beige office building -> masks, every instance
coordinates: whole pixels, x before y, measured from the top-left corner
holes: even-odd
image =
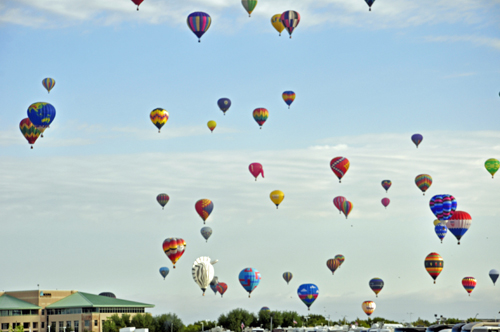
[[[23,326],[25,332],[65,332],[70,329],[76,332],[102,332],[104,320],[115,314],[129,313],[132,317],[138,313],[144,313],[146,308],[151,308],[155,305],[113,298],[113,294],[109,293],[105,296],[86,293],[73,290],[68,291],[60,290],[32,290],[26,291],[0,292],[0,316],[1,332],[6,332],[19,325]],[[50,330],[51,325],[56,327],[56,331]]]

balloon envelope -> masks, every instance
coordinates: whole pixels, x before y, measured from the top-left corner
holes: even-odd
[[[461,211],[455,211],[451,217],[446,224],[446,226],[449,230],[457,239],[460,245],[460,240],[470,227],[472,221],[471,216],[467,212]]]
[[[220,282],[216,285],[217,292],[218,291],[221,295],[222,298],[223,296],[223,294],[227,291],[228,287],[226,283]]]
[[[369,7],[369,11],[371,11],[371,8],[372,6],[375,1],[376,0],[365,0],[365,1]]]
[[[225,112],[230,108],[231,104],[231,100],[227,98],[220,98],[217,103],[221,111],[223,111],[223,112],[225,116]]]
[[[259,163],[251,163],[249,166],[249,170],[251,174],[255,177],[255,181],[257,181],[257,178],[259,174],[264,178],[263,166]]]
[[[429,274],[434,280],[434,283],[436,283],[436,279],[439,275],[441,272],[443,268],[444,262],[442,258],[438,253],[432,252],[425,259],[424,264],[425,268]]]
[[[162,207],[163,208],[169,201],[169,197],[167,194],[163,193],[160,193],[162,194],[157,195],[157,201]]]
[[[293,277],[293,274],[290,272],[287,272],[283,273],[283,278],[287,283],[288,285],[289,283]]]
[[[384,286],[384,283],[382,279],[378,278],[374,278],[369,281],[369,286],[376,295],[376,297],[378,297],[378,293],[381,291]]]
[[[33,149],[33,145],[41,134],[39,130],[33,125],[29,119],[30,118],[26,118],[20,121],[19,127],[22,134],[31,146],[31,149]]]
[[[272,201],[276,206],[277,209],[278,207],[285,197],[283,192],[279,190],[275,190],[270,193],[270,198]]]
[[[376,307],[376,306],[375,302],[371,301],[364,301],[362,304],[362,308],[365,313],[369,316],[375,311]]]
[[[392,184],[391,180],[383,180],[381,183],[382,187],[386,190],[386,192],[388,191]]]
[[[205,225],[205,222],[212,212],[214,207],[213,203],[211,200],[207,199],[199,199],[195,204],[195,209],[196,211],[203,220]]]
[[[192,12],[187,18],[187,22],[188,26],[194,34],[198,37],[198,41],[200,42],[200,39],[203,35],[209,28],[211,24],[211,17],[207,13],[201,12]]]
[[[157,109],[152,110],[150,114],[150,119],[153,124],[158,128],[158,132],[160,133],[161,128],[166,124],[169,118],[169,113],[165,109],[159,108],[155,108]]]
[[[183,239],[179,238],[169,238],[165,239],[162,246],[164,251],[168,258],[172,261],[174,268],[176,263],[183,254],[185,250],[186,244],[186,243]]]
[[[477,283],[476,279],[473,277],[464,277],[462,280],[462,284],[465,289],[469,295],[470,297],[470,294],[474,289]]]
[[[163,276],[164,280],[169,273],[169,271],[168,267],[161,267],[159,270],[160,274]]]
[[[416,134],[412,135],[411,139],[418,149],[419,144],[422,142],[423,138],[424,137],[420,134]]]
[[[218,278],[219,277],[215,276],[214,277],[211,282],[210,285],[210,287],[214,293],[216,295],[218,291],[217,290]]]
[[[253,112],[253,116],[255,121],[259,124],[260,128],[262,128],[262,126],[266,121],[268,118],[269,113],[267,109],[263,108],[256,108]]]
[[[257,0],[242,0],[242,4],[246,11],[248,12],[249,16],[250,17],[258,2]]]
[[[213,131],[216,127],[217,125],[216,121],[212,120],[211,120],[207,122],[207,126],[211,131],[212,133]]]
[[[338,210],[339,210],[339,214],[342,213],[342,206],[343,204],[346,200],[346,198],[342,196],[338,196],[333,199],[333,203]]]
[[[27,111],[28,117],[33,125],[42,133],[47,128],[48,128],[53,121],[56,115],[56,110],[51,104],[43,102],[37,102],[30,105]]]
[[[457,203],[455,199],[452,195],[445,194],[441,195],[436,195],[432,197],[429,203],[431,210],[437,218],[441,221],[445,221],[449,220],[455,211],[457,207]]]
[[[240,283],[243,287],[249,294],[249,298],[253,290],[259,285],[261,278],[260,272],[257,270],[253,268],[244,268],[239,274],[239,279]]]
[[[213,265],[209,262],[211,261],[209,257],[199,257],[194,261],[192,268],[192,273],[193,279],[198,285],[202,290],[204,295],[206,290],[209,286],[214,277],[214,270]]]
[[[201,232],[202,236],[208,241],[209,238],[212,234],[212,229],[209,227],[203,227],[200,232]]]
[[[310,307],[317,298],[319,294],[319,290],[317,286],[314,284],[310,283],[308,284],[304,284],[300,285],[297,291],[297,293],[299,297],[302,301],[308,308],[310,311]]]
[[[382,205],[385,207],[387,207],[390,203],[390,199],[388,198],[383,198],[381,201]]]
[[[327,267],[329,268],[333,275],[337,268],[340,267],[341,264],[339,260],[334,258],[335,259],[328,259],[326,265],[327,263]]]
[[[447,233],[447,227],[445,225],[438,223],[435,227],[435,232],[438,237],[441,241],[441,243]]]
[[[48,92],[49,94],[51,90],[55,85],[55,80],[51,78],[46,78],[42,80],[42,84],[46,89]]]
[[[289,109],[291,104],[292,104],[295,99],[296,95],[293,91],[285,91],[284,93],[283,91],[282,97],[285,102],[289,107],[288,107]]]
[[[423,193],[425,196],[425,192],[432,184],[432,178],[430,175],[426,174],[419,174],[421,175],[417,175],[415,179],[415,182],[417,186]]]
[[[334,259],[337,259],[339,261],[340,265],[339,268],[342,265],[345,260],[345,256],[341,254],[339,254],[335,256]]]
[[[347,218],[351,211],[352,211],[353,205],[350,201],[344,201],[341,208],[347,220]]]
[[[270,308],[268,307],[262,307],[260,310],[260,312],[270,312]]]
[[[485,163],[485,167],[488,172],[492,175],[492,178],[494,178],[494,174],[497,172],[500,167],[500,161],[494,158],[489,158]]]
[[[495,269],[493,269],[489,271],[489,275],[491,279],[494,284],[494,286],[499,276],[499,271]]]
[[[271,22],[274,28],[278,31],[280,36],[281,36],[281,33],[285,28],[281,21],[281,14],[275,14],[277,15],[273,15],[271,19]]]
[[[341,157],[336,157],[331,160],[330,165],[331,168],[334,173],[338,178],[340,183],[343,177],[348,170],[350,166],[349,160],[347,158]]]
[[[136,6],[137,4],[137,10],[139,10],[139,5],[145,0],[131,0]]]
[[[289,33],[291,39],[292,35],[292,34],[295,29],[298,25],[300,21],[300,15],[298,12],[289,10],[291,11],[286,11],[282,13],[280,19],[283,25],[287,30]]]

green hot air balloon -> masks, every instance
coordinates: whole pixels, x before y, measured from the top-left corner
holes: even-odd
[[[498,171],[500,167],[500,161],[494,158],[489,158],[485,163],[485,167],[488,172],[492,175],[492,178],[494,178],[494,174]]]
[[[250,17],[258,2],[257,0],[242,0],[242,4],[246,11],[248,12],[249,16]]]

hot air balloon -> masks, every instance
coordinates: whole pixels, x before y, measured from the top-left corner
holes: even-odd
[[[211,120],[209,122],[208,120],[207,126],[211,131],[212,133],[213,131],[216,127],[217,123],[215,122],[217,121]]]
[[[210,287],[214,293],[216,295],[218,291],[217,290],[218,278],[219,277],[215,276],[214,277],[210,283]]]
[[[420,134],[416,134],[412,135],[411,139],[418,149],[419,144],[422,142],[423,138],[424,137]]]
[[[340,268],[342,264],[343,264],[345,260],[345,256],[341,254],[339,254],[335,256],[334,259],[337,259],[339,262],[340,263],[339,268]]]
[[[300,285],[297,291],[297,293],[299,297],[302,301],[308,308],[310,311],[310,307],[317,298],[319,294],[319,290],[317,286],[315,284],[309,283],[311,284],[304,284]]]
[[[437,236],[438,236],[442,244],[442,242],[444,238],[447,233],[447,227],[444,225],[440,223],[435,226],[435,232]]]
[[[242,4],[246,11],[248,12],[249,16],[250,18],[251,16],[251,14],[255,8],[258,2],[257,0],[242,0]]]
[[[168,267],[161,267],[159,270],[160,273],[163,277],[165,281],[166,276],[169,274],[169,270]]]
[[[381,201],[382,205],[386,208],[390,203],[390,199],[388,198],[383,198]]]
[[[230,107],[231,105],[231,100],[227,98],[220,98],[217,103],[221,111],[223,111],[224,116],[226,112]]]
[[[216,287],[217,291],[221,294],[221,297],[223,297],[223,294],[227,291],[228,287],[226,283],[220,282],[219,282]]]
[[[20,122],[19,127],[21,132],[25,138],[31,146],[31,149],[33,149],[33,145],[41,134],[31,122],[29,118],[25,118]]]
[[[287,30],[289,32],[290,38],[292,38],[292,34],[294,30],[298,25],[300,21],[300,15],[298,12],[289,10],[291,11],[286,11],[282,13],[280,19],[283,25]]]
[[[346,201],[342,203],[342,208],[341,206],[342,211],[347,219],[350,212],[352,211],[353,205],[350,201]]]
[[[163,250],[167,256],[167,257],[172,261],[174,269],[176,263],[183,254],[185,250],[186,244],[186,243],[183,239],[179,238],[167,238],[163,243]]]
[[[365,313],[369,316],[375,311],[376,307],[376,306],[375,302],[371,301],[364,301],[362,304],[362,308]]]
[[[288,106],[289,110],[291,105],[295,99],[296,95],[293,91],[285,91],[284,93],[283,91],[282,97],[285,102]]]
[[[495,269],[493,269],[489,271],[489,275],[491,279],[494,284],[494,286],[499,276],[499,271]]]
[[[432,178],[430,175],[426,174],[419,174],[421,175],[417,175],[415,179],[415,182],[417,186],[423,193],[423,195],[425,195],[425,191],[432,185]]]
[[[445,226],[446,223],[444,221],[444,223],[437,219],[436,220],[435,219],[433,223],[434,225],[435,226],[436,226],[440,224],[443,224]]]
[[[288,285],[289,283],[293,277],[293,274],[290,272],[287,272],[283,273],[283,278],[287,283]]]
[[[55,85],[55,80],[51,78],[46,78],[42,80],[42,84],[46,89],[48,92],[49,94],[51,90]]]
[[[194,34],[198,37],[198,41],[200,42],[200,39],[204,33],[208,30],[211,24],[211,17],[207,13],[201,12],[193,12],[188,16],[187,21],[188,26]]]
[[[256,122],[259,124],[260,128],[261,130],[264,123],[265,123],[268,118],[269,113],[267,109],[263,108],[256,108],[253,112],[253,116]]]
[[[139,9],[139,5],[145,0],[131,0],[136,6],[137,4],[137,12]]]
[[[465,289],[469,295],[470,297],[470,294],[474,289],[477,283],[475,278],[473,277],[464,277],[462,280],[462,284]]]
[[[369,7],[369,11],[371,11],[371,7],[375,1],[376,0],[365,0],[365,1]]]
[[[260,310],[260,312],[269,312],[270,314],[270,308],[268,307],[262,307]]]
[[[209,257],[199,257],[194,261],[192,268],[192,275],[194,280],[202,290],[204,296],[206,290],[209,286],[214,277],[214,270],[213,265],[209,262],[211,261]]]
[[[389,180],[383,180],[381,183],[382,187],[386,190],[386,192],[388,191],[392,184],[393,183]]]
[[[53,121],[56,115],[56,110],[51,104],[43,102],[37,102],[30,105],[27,111],[27,115],[31,122],[40,132],[43,138],[43,133],[50,125]]]
[[[163,210],[164,208],[164,207],[169,201],[169,196],[167,194],[163,193],[162,193],[158,195],[157,196],[157,201],[162,207]]]
[[[159,134],[161,129],[165,124],[166,124],[169,118],[169,113],[165,109],[159,108],[157,108],[152,111],[151,110],[150,117],[151,121],[158,129]]]
[[[260,282],[261,278],[260,272],[257,270],[253,268],[244,268],[239,274],[239,279],[240,283],[243,287],[249,294],[249,298],[254,289],[257,287]]]
[[[455,211],[451,217],[446,224],[446,226],[449,230],[457,239],[460,245],[460,240],[470,227],[472,222],[471,217],[467,212],[461,211]]]
[[[271,22],[274,28],[279,32],[279,36],[281,36],[281,33],[285,28],[281,21],[281,14],[275,14],[277,15],[273,15],[271,19]]]
[[[200,232],[201,232],[202,235],[206,240],[207,243],[209,238],[212,234],[212,229],[209,227],[203,227]]]
[[[270,198],[274,204],[275,204],[277,209],[278,209],[279,204],[283,201],[284,197],[285,197],[283,192],[279,190],[275,190],[270,193]]]
[[[450,195],[445,194],[443,195],[436,195],[432,197],[429,203],[430,207],[432,211],[435,215],[441,222],[449,220],[457,207],[457,203],[454,197]]]
[[[334,258],[335,259],[328,259],[326,264],[328,268],[329,268],[333,275],[337,268],[340,267],[341,264],[339,260]]]
[[[348,170],[350,166],[349,160],[347,158],[341,157],[336,157],[331,160],[330,165],[331,168],[334,173],[338,178],[340,183],[343,177]]]
[[[249,170],[251,174],[255,177],[255,181],[257,181],[257,178],[259,174],[264,178],[263,166],[259,163],[251,163],[249,166]]]
[[[381,291],[384,286],[384,283],[382,279],[378,278],[374,278],[369,281],[369,286],[376,295],[376,297],[378,297],[378,293]]]
[[[210,215],[213,210],[214,206],[212,201],[208,199],[201,199],[196,202],[195,207],[196,211],[200,216],[203,220],[205,225],[205,222]]]
[[[338,210],[339,210],[339,214],[343,213],[342,212],[342,205],[346,200],[346,198],[342,196],[338,196],[333,199],[333,203]]]
[[[492,178],[494,178],[494,174],[497,172],[500,167],[500,161],[494,158],[489,158],[485,163],[485,167],[488,172],[492,175]]]
[[[442,257],[438,254],[434,252],[431,252],[425,259],[425,263],[424,261],[425,268],[429,274],[434,280],[434,284],[436,283],[436,279],[439,275],[441,272],[443,268],[443,262],[444,264]]]

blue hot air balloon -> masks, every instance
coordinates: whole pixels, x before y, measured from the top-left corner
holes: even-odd
[[[217,103],[221,111],[223,111],[223,112],[225,116],[225,112],[230,108],[231,104],[231,100],[227,98],[220,98]]]
[[[212,234],[212,229],[209,227],[203,227],[200,232],[201,232],[202,235],[206,240],[207,243],[209,238]]]
[[[269,312],[270,313],[271,312],[269,307],[262,307],[260,310],[260,312]]]
[[[378,294],[382,289],[384,287],[384,283],[382,279],[380,278],[372,278],[369,282],[369,286],[376,295],[377,298],[378,296]]]
[[[318,287],[314,284],[303,284],[298,287],[297,293],[299,297],[302,301],[308,308],[310,311],[310,307],[319,295],[319,291]]]
[[[161,267],[159,270],[160,273],[163,277],[165,281],[166,276],[169,274],[169,268],[167,267]]]
[[[438,236],[441,241],[441,243],[447,233],[447,228],[446,226],[442,224],[439,224],[435,226],[435,232],[437,236]]]
[[[215,275],[210,284],[210,287],[214,293],[216,295],[218,291],[217,292],[218,277],[216,276]]]
[[[418,149],[419,144],[422,142],[423,138],[424,137],[420,134],[416,134],[412,135],[411,139]]]
[[[254,289],[257,287],[260,282],[261,278],[260,272],[257,270],[253,268],[245,268],[240,272],[239,276],[239,280],[244,289],[249,293],[249,297]]]
[[[189,15],[187,19],[187,23],[192,32],[198,37],[198,41],[200,42],[200,39],[204,33],[208,30],[211,24],[211,17],[207,13],[201,12],[194,12]]]
[[[55,118],[56,112],[55,108],[51,104],[43,102],[37,102],[30,105],[27,111],[28,117],[33,125],[43,134],[44,130],[49,127],[52,122]]]
[[[434,213],[438,220],[442,221],[446,221],[450,219],[457,207],[457,203],[455,198],[451,195],[444,194],[446,195],[436,195],[432,197],[429,203],[431,209],[433,213]]]
[[[375,1],[376,0],[365,0],[365,1],[369,7],[369,11],[371,11],[371,7]]]
[[[495,284],[499,276],[499,271],[495,269],[493,269],[489,271],[489,275],[495,286]]]

